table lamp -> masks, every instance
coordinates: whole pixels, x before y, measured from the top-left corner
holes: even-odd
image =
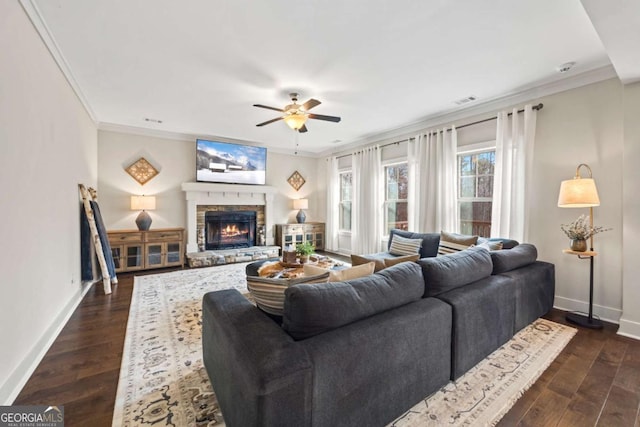
[[[150,215],[145,210],[155,210],[156,206],[156,200],[155,196],[143,196],[131,196],[131,210],[142,210],[138,216],[135,221],[139,230],[142,231],[148,231],[152,222]]]
[[[303,210],[308,208],[308,199],[297,199],[293,200],[293,208],[295,209],[299,209],[299,211],[296,217],[298,223],[304,223],[306,219],[306,216]]]

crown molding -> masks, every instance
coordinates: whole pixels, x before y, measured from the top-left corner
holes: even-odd
[[[556,81],[536,86],[532,86],[477,103],[471,106],[456,109],[437,113],[415,122],[374,134],[368,135],[333,150],[326,150],[318,154],[319,157],[348,154],[348,152],[363,146],[374,143],[386,143],[411,137],[420,132],[441,126],[449,126],[457,121],[484,114],[495,114],[497,110],[532,101],[542,97],[551,95],[618,77],[612,65],[607,65]]]
[[[97,118],[88,101],[84,95],[71,70],[68,64],[51,33],[42,16],[34,0],[20,0],[23,9],[31,21],[34,27],[55,61],[62,73],[80,101],[90,118],[97,124]]]
[[[99,122],[97,125],[99,131],[104,131],[143,136],[186,142],[195,142],[196,139],[208,139],[222,142],[226,142],[247,145],[253,145],[265,147],[271,152],[282,154],[316,158],[319,154],[301,150],[296,151],[287,149],[269,147],[257,141],[244,140],[214,135],[176,132],[125,125],[103,122]]]

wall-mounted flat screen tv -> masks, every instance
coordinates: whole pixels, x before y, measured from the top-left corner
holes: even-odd
[[[266,180],[266,165],[267,149],[260,147],[199,139],[196,139],[196,179],[200,182],[265,185]]]

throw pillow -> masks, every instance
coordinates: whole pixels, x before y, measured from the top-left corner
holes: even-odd
[[[330,271],[329,278],[329,282],[339,282],[346,281],[354,279],[371,275],[374,273],[375,264],[373,261],[368,263],[349,268],[341,270],[334,270]]]
[[[368,263],[345,269],[339,270],[330,270],[313,265],[304,264],[303,268],[305,276],[314,276],[329,272],[329,282],[337,282],[350,280],[370,275],[374,273],[375,262],[368,262]]]
[[[465,249],[477,244],[478,236],[464,235],[442,231],[441,232],[440,242],[439,246],[438,255],[445,255],[458,252]]]
[[[420,257],[419,253],[414,255],[410,255],[393,258],[388,258],[384,259],[384,264],[385,268],[388,267],[404,262],[417,262]]]
[[[383,259],[377,258],[371,258],[366,256],[356,255],[351,255],[351,262],[352,266],[356,266],[368,263],[373,261],[375,264],[374,272],[377,272],[385,268],[385,263]]]
[[[476,246],[481,247],[482,247],[490,251],[502,250],[503,248],[503,243],[500,241],[485,241],[481,243],[480,243]]]
[[[411,239],[402,237],[397,235],[393,235],[391,243],[389,249],[389,253],[393,255],[398,255],[398,256],[419,254],[420,249],[422,245],[422,239]]]
[[[328,269],[305,263],[304,265],[303,263],[303,268],[304,276],[312,276],[321,274],[329,272],[329,269]]]

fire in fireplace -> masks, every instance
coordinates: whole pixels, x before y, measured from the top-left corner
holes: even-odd
[[[205,246],[206,250],[237,248],[249,247],[255,245],[256,226],[256,211],[231,211],[227,212],[209,211],[205,213]]]

